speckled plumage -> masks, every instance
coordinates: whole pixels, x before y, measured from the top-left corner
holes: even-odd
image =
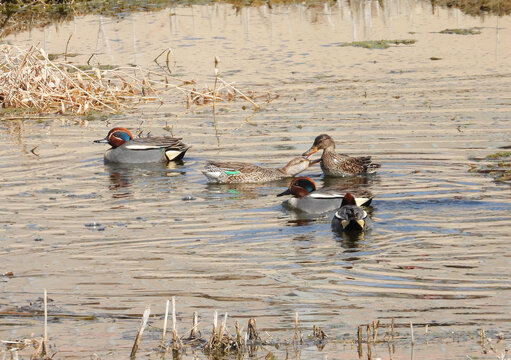
[[[296,177],[290,184],[288,189],[277,196],[289,195],[293,195],[293,197],[283,202],[283,206],[290,209],[313,214],[319,214],[339,209],[346,193],[346,190],[339,187],[328,187],[317,190],[314,181],[307,177]],[[369,191],[358,191],[355,195],[355,203],[359,206],[369,206],[373,197]]]
[[[345,154],[336,153],[334,140],[328,135],[323,134],[316,137],[314,142],[311,148],[302,155],[308,157],[319,150],[323,150],[321,158],[321,168],[326,176],[339,177],[343,177],[357,175],[374,173],[376,169],[382,166],[378,164],[373,164],[370,156],[358,157],[352,157]]]
[[[149,163],[181,160],[190,146],[181,142],[181,138],[165,137],[152,137],[138,138],[134,139],[131,133],[128,129],[116,127],[110,130],[107,136],[103,139],[94,141],[97,143],[109,143],[112,147],[105,152],[104,158],[105,162],[114,163]]]
[[[341,206],[334,216],[331,223],[333,230],[339,232],[362,231],[362,232],[372,228],[372,221],[366,212],[360,207],[356,205],[354,196],[350,193],[346,193]]]
[[[307,168],[314,163],[305,158],[299,157],[292,160],[282,168],[267,168],[241,162],[221,162],[211,161],[207,163],[203,172],[209,182],[226,184],[245,183],[253,183],[275,181],[294,176]]]

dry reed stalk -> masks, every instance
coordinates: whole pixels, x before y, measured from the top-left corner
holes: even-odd
[[[248,339],[253,342],[256,341],[260,341],[261,339],[257,330],[256,325],[256,321],[254,318],[250,318],[248,324]]]
[[[410,327],[411,339],[411,344],[413,348],[415,342],[414,338],[413,325],[411,321],[410,323]]]
[[[162,335],[162,341],[163,343],[166,334],[167,324],[169,308],[169,304],[170,302],[168,299],[166,302],[166,307],[164,321]]]
[[[138,332],[133,346],[131,351],[130,358],[134,359],[136,355],[142,335],[145,329],[146,328],[150,313],[150,308],[146,308],[143,314],[143,315],[140,328]]]
[[[44,303],[44,324],[43,343],[42,349],[43,353],[43,356],[46,357],[48,356],[48,343],[47,326],[47,322],[48,318],[47,313],[47,291],[48,290],[44,289],[44,295],[43,299]]]
[[[358,347],[357,345],[358,351],[359,358],[362,358],[363,354],[362,341],[362,325],[359,325],[357,331]]]
[[[172,300],[172,346],[173,350],[178,350],[181,346],[182,348],[182,344],[177,332],[176,308],[175,302],[175,298],[173,295]]]
[[[225,85],[230,87],[235,91],[239,93],[245,100],[251,103],[256,111],[260,109],[260,106],[253,101],[246,95],[238,89],[232,85],[228,83],[222,79],[218,77],[218,81],[219,80],[225,84]]]
[[[299,333],[298,326],[299,322],[298,321],[298,312],[295,312],[295,317],[294,324],[295,326],[294,331],[295,329],[294,338],[294,342],[297,342],[299,337]]]
[[[372,360],[372,350],[371,333],[371,326],[369,323],[366,328],[367,332],[367,352],[368,360]]]
[[[373,343],[376,343],[377,341],[377,330],[379,326],[380,321],[373,320],[372,327],[373,325]]]
[[[190,332],[189,339],[197,339],[198,337],[198,329],[197,331],[198,325],[198,314],[195,310],[194,314],[193,312],[192,328]]]
[[[315,325],[313,327],[313,333],[312,337],[316,340],[321,341],[325,340],[328,336],[327,335],[319,326]]]
[[[239,323],[236,319],[235,323],[236,341],[237,344],[240,349],[242,348],[242,334],[241,336],[242,330],[239,326]]]

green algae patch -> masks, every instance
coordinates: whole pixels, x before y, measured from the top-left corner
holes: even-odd
[[[481,34],[480,28],[478,27],[475,27],[471,28],[465,28],[445,29],[439,32],[442,34],[446,34],[465,35],[476,35]]]
[[[484,174],[491,176],[497,182],[506,182],[506,183],[511,181],[511,151],[500,151],[493,154],[488,155],[484,158],[474,159],[480,162],[476,164],[470,164],[469,172]]]
[[[348,43],[343,43],[338,46],[347,46],[360,47],[368,49],[386,49],[392,46],[405,45],[411,45],[415,44],[416,40],[412,39],[405,39],[401,40],[377,40],[359,41]]]
[[[511,156],[511,151],[501,151],[503,152],[498,152],[487,156],[486,158],[489,159],[500,159],[504,158],[509,157]]]

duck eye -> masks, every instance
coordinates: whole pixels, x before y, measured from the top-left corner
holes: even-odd
[[[129,134],[125,132],[119,131],[118,132],[114,132],[112,135],[116,137],[125,141],[127,141],[131,140],[131,138]]]

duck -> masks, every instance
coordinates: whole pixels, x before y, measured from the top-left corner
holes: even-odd
[[[335,231],[340,233],[345,232],[364,232],[371,229],[373,224],[371,219],[368,215],[366,211],[356,204],[355,196],[348,192],[344,196],[341,206],[335,213],[331,222],[332,229]]]
[[[313,179],[306,177],[296,177],[291,182],[287,190],[276,196],[293,195],[293,197],[284,201],[283,206],[289,209],[300,211],[305,213],[318,214],[333,211],[340,208],[346,192],[339,188],[329,187],[318,190]],[[369,206],[374,196],[368,192],[357,194],[361,197],[355,197],[355,202],[357,206]]]
[[[348,155],[336,153],[335,148],[335,143],[332,137],[326,134],[321,134],[315,138],[314,142],[311,148],[301,155],[308,158],[308,157],[320,150],[324,150],[321,157],[321,167],[325,176],[340,177],[369,174],[373,173],[382,166],[379,164],[372,163],[370,156],[356,157],[352,157]]]
[[[174,161],[182,160],[186,152],[191,147],[181,142],[181,138],[167,137],[152,137],[138,138],[134,139],[132,134],[128,129],[121,127],[115,127],[110,130],[105,138],[93,141],[96,143],[108,143],[112,147],[106,151],[104,155],[104,161],[110,163],[152,163]]]
[[[209,161],[202,172],[207,178],[210,183],[225,184],[255,183],[275,181],[295,176],[309,167],[319,162],[319,160],[312,161],[304,157],[295,157],[282,168],[272,168],[262,167],[242,162],[225,162]]]

